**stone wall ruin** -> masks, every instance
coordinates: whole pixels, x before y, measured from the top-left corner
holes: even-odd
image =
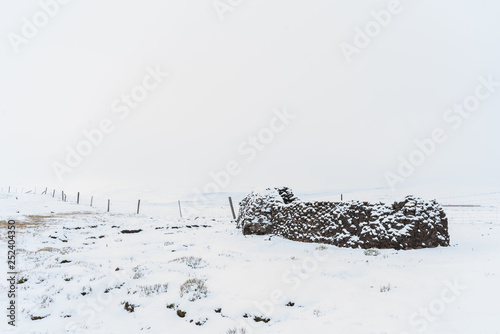
[[[279,188],[267,189],[262,192],[252,192],[241,201],[237,222],[237,227],[242,229],[244,235],[253,234],[261,235],[270,234],[277,235],[290,240],[329,244],[341,247],[360,248],[367,249],[372,248],[415,249],[442,246],[449,246],[448,222],[444,210],[435,200],[427,201],[409,195],[402,202],[396,202],[391,205],[355,201],[345,202],[328,202],[322,201],[302,202],[295,197],[289,188]]]

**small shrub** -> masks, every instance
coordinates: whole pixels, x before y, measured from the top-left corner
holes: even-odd
[[[166,293],[168,289],[168,283],[166,284],[157,284],[153,285],[139,286],[139,289],[142,294],[148,296],[154,294]]]
[[[139,279],[143,277],[144,277],[144,272],[146,269],[144,267],[140,266],[136,266],[132,269],[134,273],[133,279]]]
[[[48,308],[51,303],[53,303],[54,300],[49,296],[47,295],[43,295],[39,297],[37,301],[38,303],[39,308],[42,309]]]
[[[116,287],[112,287],[105,289],[104,293],[108,293],[113,290],[116,289],[121,289],[122,286],[125,285],[125,282],[124,282],[120,284],[115,286]]]
[[[177,310],[177,314],[180,318],[184,318],[186,315],[188,313],[181,310]]]
[[[245,334],[247,333],[246,328],[234,328],[232,329],[228,329],[226,332],[226,334]]]
[[[28,278],[27,278],[23,276],[24,277],[22,277],[18,280],[17,284],[23,284],[27,282],[28,280]]]
[[[205,267],[207,264],[203,259],[198,257],[191,256],[189,257],[183,257],[172,260],[171,262],[176,262],[183,263],[192,268],[193,269],[197,269]]]
[[[380,288],[380,292],[387,292],[391,290],[391,285],[389,284],[386,286],[381,286]]]
[[[124,309],[129,312],[132,313],[134,312],[136,307],[138,306],[133,304],[132,304],[127,301],[121,304],[124,304]]]
[[[367,256],[376,256],[380,255],[380,252],[378,250],[374,249],[368,249],[364,251],[364,254]]]
[[[180,296],[182,297],[187,296],[188,300],[192,302],[196,300],[201,299],[206,297],[208,293],[208,289],[203,280],[194,278],[196,279],[190,279],[181,285],[180,290]]]

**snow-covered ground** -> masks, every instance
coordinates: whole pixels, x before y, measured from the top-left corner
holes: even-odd
[[[18,227],[17,246],[18,278],[18,302],[17,329],[9,328],[5,315],[0,325],[1,333],[229,333],[231,329],[245,329],[248,333],[500,333],[500,305],[497,300],[500,295],[500,221],[498,217],[498,194],[441,198],[447,205],[484,205],[479,207],[445,206],[449,219],[451,247],[404,251],[380,250],[371,254],[359,249],[345,249],[324,245],[300,243],[269,236],[243,236],[231,221],[229,212],[219,203],[207,213],[197,215],[195,211],[181,219],[172,214],[119,212],[106,213],[102,207],[95,208],[32,194],[0,194],[1,249],[0,307],[7,308],[6,220],[15,219]],[[192,282],[198,291],[189,290],[187,282]],[[358,194],[356,199],[368,198],[368,194]]]

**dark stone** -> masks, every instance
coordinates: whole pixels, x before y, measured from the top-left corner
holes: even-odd
[[[133,234],[138,233],[142,231],[142,229],[138,229],[140,230],[122,230],[121,233],[124,234]]]

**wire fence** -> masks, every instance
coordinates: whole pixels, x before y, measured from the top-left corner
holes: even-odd
[[[174,218],[197,218],[234,219],[233,212],[237,216],[241,199],[246,195],[242,194],[210,194],[191,199],[185,199],[174,201],[153,201],[145,199],[137,200],[119,200],[97,197],[84,193],[67,193],[61,190],[42,188],[2,187],[1,192],[6,193],[40,194],[57,200],[94,208],[100,211],[118,214],[139,214],[148,216]],[[435,198],[443,207],[451,223],[459,223],[476,224],[480,223],[493,224],[500,224],[500,192],[486,192],[483,193],[436,197]],[[312,194],[308,196],[298,196],[307,201],[315,200],[346,201],[354,200],[389,203],[402,200],[403,196],[383,190],[365,191],[321,196]],[[233,205],[231,209],[230,197]]]
[[[55,200],[81,205],[83,207],[91,207],[100,211],[115,214],[139,214],[148,216],[174,218],[205,218],[234,219],[238,212],[239,208],[238,204],[242,198],[242,195],[222,194],[214,194],[200,195],[193,199],[186,199],[174,201],[154,201],[141,199],[133,200],[120,200],[109,198],[99,197],[84,193],[79,192],[75,192],[68,193],[63,190],[50,189],[46,188],[3,187],[0,192],[15,194],[35,194],[52,198]]]
[[[494,192],[490,193],[486,193],[466,195],[439,198],[438,200],[443,206],[450,220],[454,223],[469,223],[476,224],[480,223],[493,224],[500,224],[500,192]]]

